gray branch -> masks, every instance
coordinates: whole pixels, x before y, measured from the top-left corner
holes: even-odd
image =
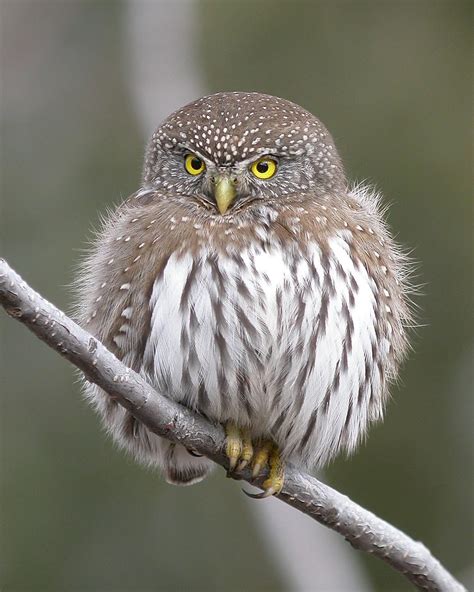
[[[0,302],[10,316],[26,325],[39,338],[84,372],[86,378],[100,386],[156,434],[202,454],[228,469],[227,460],[223,452],[225,437],[223,428],[210,422],[154,390],[141,376],[125,366],[99,342],[31,288],[4,260],[0,258]],[[284,488],[278,498],[344,536],[354,547],[379,557],[400,572],[421,590],[452,592],[465,590],[422,543],[415,541],[399,530],[358,505],[342,494],[312,477],[299,471],[295,466],[287,465]],[[253,481],[248,468],[238,477],[260,487],[266,476],[264,475]]]

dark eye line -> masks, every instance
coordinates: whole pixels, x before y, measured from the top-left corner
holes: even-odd
[[[172,152],[176,154],[180,157],[184,159],[189,155],[194,156],[200,159],[204,162],[205,162],[203,158],[194,150],[185,145],[181,144],[177,144],[172,150]]]
[[[280,161],[284,159],[284,155],[280,156],[279,156],[272,154],[268,154],[263,156],[262,156],[255,160],[250,164],[252,164],[260,162],[273,161],[278,165],[279,165]]]

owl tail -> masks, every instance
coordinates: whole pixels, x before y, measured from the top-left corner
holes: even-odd
[[[166,480],[169,484],[180,485],[191,485],[202,481],[213,469],[214,463],[205,457],[196,456],[184,447],[178,444],[170,443],[165,455],[164,472]]]

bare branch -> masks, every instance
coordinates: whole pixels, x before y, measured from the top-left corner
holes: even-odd
[[[23,323],[43,341],[84,372],[86,378],[100,386],[156,434],[205,455],[225,468],[229,465],[223,451],[225,437],[223,429],[158,393],[139,375],[126,367],[98,341],[28,286],[4,260],[0,258],[0,302],[11,317]],[[453,592],[466,590],[442,566],[422,543],[414,541],[404,533],[353,502],[347,497],[289,464],[286,471],[284,487],[278,498],[344,536],[354,547],[379,557],[403,574],[420,589],[441,592]],[[241,478],[258,486],[262,484],[265,476],[252,481],[250,471],[246,470],[241,474]]]

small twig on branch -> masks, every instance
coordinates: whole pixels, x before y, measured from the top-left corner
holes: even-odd
[[[225,437],[223,429],[155,391],[141,376],[125,366],[97,340],[28,286],[4,260],[0,258],[0,302],[10,316],[24,324],[42,340],[83,371],[87,379],[95,383],[112,395],[137,418],[157,434],[206,456],[227,469],[227,460],[223,452]],[[278,498],[344,536],[354,547],[372,554],[382,559],[404,575],[420,589],[441,592],[454,592],[466,590],[431,554],[423,544],[415,541],[399,530],[353,502],[349,498],[289,464],[286,471],[284,487]],[[250,470],[241,473],[241,478],[259,487],[266,476],[252,481]]]

